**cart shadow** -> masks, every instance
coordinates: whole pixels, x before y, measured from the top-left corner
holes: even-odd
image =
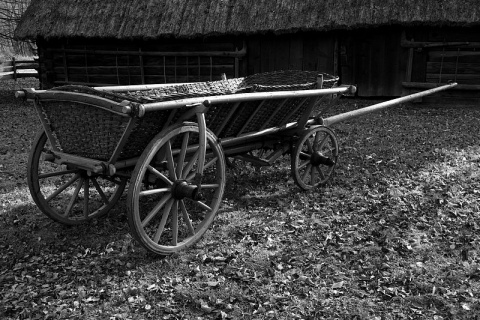
[[[66,259],[86,258],[90,260],[96,260],[100,257],[105,258],[110,255],[119,261],[119,272],[123,269],[121,261],[132,260],[136,255],[133,249],[135,245],[133,240],[128,233],[128,226],[120,204],[114,207],[107,216],[92,220],[83,224],[72,226],[63,225],[52,220],[40,212],[34,204],[16,206],[10,210],[3,213],[0,223],[1,234],[0,239],[4,252],[1,259],[12,268],[16,261],[24,259],[29,256],[60,256]]]

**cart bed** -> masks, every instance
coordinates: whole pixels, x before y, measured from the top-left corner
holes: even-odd
[[[44,125],[52,134],[59,149],[66,153],[99,160],[109,160],[130,123],[131,118],[123,113],[123,106],[129,103],[133,105],[146,105],[157,102],[195,98],[244,93],[280,91],[306,90],[317,88],[318,72],[285,71],[240,78],[210,82],[178,85],[148,90],[117,93],[99,91],[92,88],[79,86],[64,86],[49,90],[50,94],[41,99],[39,105]],[[289,123],[297,122],[319,97],[291,98],[224,103],[211,105],[205,115],[207,127],[220,139],[233,137],[274,127],[281,127]],[[167,126],[173,124],[187,111],[188,107],[149,112],[142,117],[136,117],[128,139],[123,147],[118,160],[138,157],[152,138]],[[338,78],[322,73],[322,88],[330,88],[335,86]]]

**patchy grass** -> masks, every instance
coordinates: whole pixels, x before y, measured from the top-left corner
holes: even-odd
[[[480,254],[479,250],[480,180],[480,108],[460,106],[406,106],[335,125],[341,146],[340,162],[334,180],[322,189],[302,193],[290,177],[288,157],[259,174],[248,166],[229,170],[225,197],[213,227],[196,246],[162,260],[148,255],[129,237],[123,200],[106,217],[82,226],[66,227],[53,222],[41,214],[30,198],[25,179],[28,148],[39,125],[31,104],[13,100],[11,91],[3,91],[0,103],[2,122],[0,148],[0,188],[2,192],[0,203],[0,316],[5,319],[379,319],[474,319],[480,312]],[[343,100],[335,109],[334,114],[375,103],[371,101]]]

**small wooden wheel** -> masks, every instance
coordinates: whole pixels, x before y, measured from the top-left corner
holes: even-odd
[[[161,255],[169,255],[197,242],[212,223],[221,203],[225,185],[225,159],[222,149],[213,133],[206,129],[206,147],[202,145],[198,125],[194,123],[185,123],[168,128],[157,135],[146,148],[139,159],[132,175],[128,196],[128,220],[131,232],[138,242],[150,252]],[[204,158],[201,150],[205,150]]]
[[[336,136],[332,130],[323,126],[319,126],[308,129],[298,141],[291,156],[291,167],[293,178],[297,185],[306,190],[325,184],[332,176],[337,162],[339,150]]]
[[[42,129],[36,136],[28,159],[27,180],[32,198],[42,212],[55,221],[68,225],[75,225],[106,214],[120,198],[126,185],[126,178],[110,177],[92,174],[88,175],[86,171],[70,165],[60,165],[50,161],[44,160],[52,149],[45,133]]]

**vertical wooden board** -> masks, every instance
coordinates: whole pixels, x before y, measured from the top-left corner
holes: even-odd
[[[386,84],[381,93],[382,96],[400,96],[402,93],[402,88],[401,84],[405,79],[405,70],[407,65],[409,53],[401,47],[400,43],[401,41],[401,29],[392,29],[390,32],[388,29],[385,35],[386,41],[386,51],[387,55],[386,64]]]
[[[280,36],[282,37],[275,37],[270,44],[272,47],[270,51],[271,58],[274,62],[272,68],[268,71],[276,71],[292,69],[290,65],[290,56],[291,58],[290,50],[291,42],[290,37]]]
[[[356,47],[354,39],[350,33],[343,33],[343,32],[338,35],[339,39],[339,53],[340,57],[339,62],[340,63],[339,70],[340,83],[345,84],[357,84],[356,73]]]
[[[368,95],[373,96],[383,96],[383,93],[388,90],[388,85],[392,75],[389,71],[390,67],[389,66],[393,63],[391,53],[387,49],[387,36],[381,33],[373,36],[371,44],[370,55],[370,66],[371,70],[368,75]]]
[[[270,36],[271,37],[264,37],[262,38],[261,47],[261,72],[270,72],[275,70],[275,56],[276,52],[275,39]]]
[[[370,66],[371,60],[371,43],[366,39],[358,37],[356,44],[357,61],[358,61],[356,73],[355,77],[357,82],[358,96],[367,96],[371,95],[370,91],[370,76],[372,71]]]
[[[426,78],[426,76],[427,54],[425,50],[414,50],[413,60],[412,71],[412,76],[411,81],[414,82],[425,82]]]
[[[320,67],[319,69],[317,62],[317,58],[319,54],[318,50],[319,46],[318,46],[314,36],[310,35],[309,35],[305,37],[304,36],[303,49],[303,66],[304,70],[315,71],[320,71]]]
[[[247,74],[249,75],[257,73],[260,73],[262,69],[261,62],[261,43],[262,43],[260,39],[256,37],[251,37],[246,41],[247,43],[247,55],[246,59],[247,63]]]
[[[369,30],[358,35],[358,39],[357,48],[359,63],[356,76],[359,96],[393,96],[401,94],[401,88],[400,84],[405,75],[405,71],[400,61],[404,58],[400,45],[400,33],[395,30],[390,28],[374,30]]]
[[[289,56],[289,64],[288,69],[297,70],[303,70],[303,39],[297,35],[293,35],[290,41]]]
[[[333,74],[334,46],[333,38],[334,40],[333,33],[313,33],[306,35],[303,39],[303,69],[306,70],[323,72]]]

